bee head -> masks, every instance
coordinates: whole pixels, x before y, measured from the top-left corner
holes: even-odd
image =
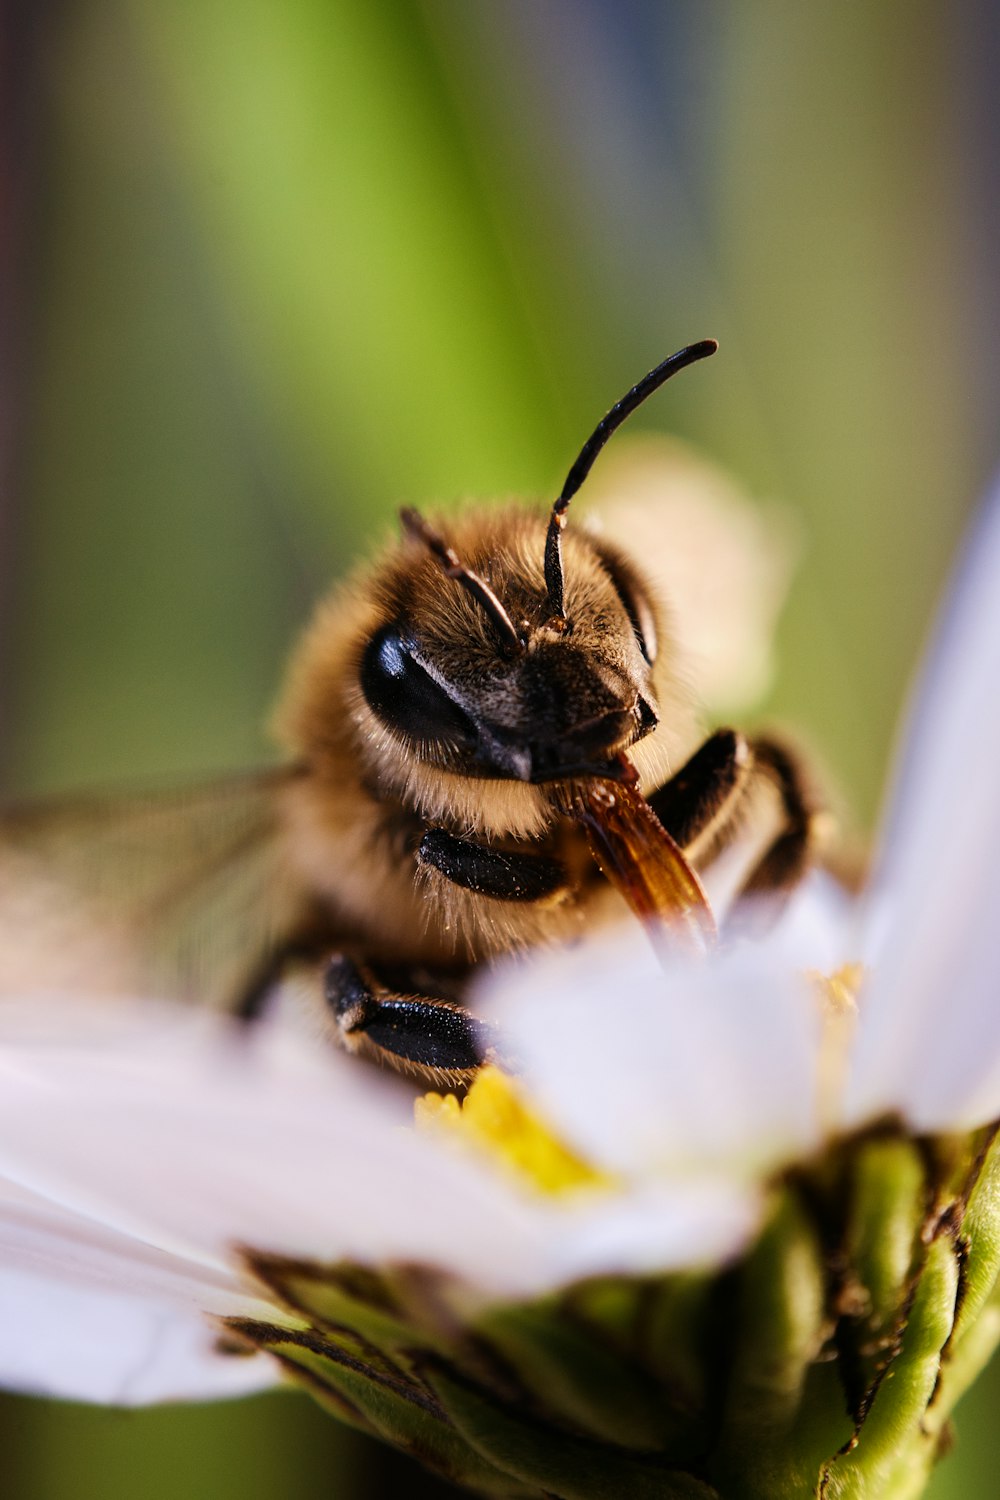
[[[480,515],[455,523],[456,548],[413,512],[403,513],[409,541],[386,588],[386,618],[366,641],[359,664],[359,683],[366,704],[378,722],[420,760],[466,776],[538,783],[587,774],[617,777],[623,773],[622,754],[657,727],[658,715],[652,678],[659,636],[654,606],[643,582],[627,560],[587,535],[572,538],[570,580],[563,597],[564,611],[555,613],[544,575],[545,520],[520,511]]]
[[[400,519],[413,548],[423,552],[424,585],[430,563],[436,602],[399,598],[389,617],[367,643],[361,662],[360,686],[370,709],[386,728],[404,738],[417,755],[467,775],[506,778],[535,783],[582,775],[620,776],[630,772],[623,753],[654,729],[658,721],[651,680],[658,635],[651,599],[634,569],[621,557],[591,541],[576,541],[575,575],[567,588],[562,536],[569,505],[608,438],[643,401],[678,370],[716,351],[712,340],[683,348],[652,370],[604,416],[574,462],[547,522],[543,546],[533,547],[523,521],[508,519],[498,537],[482,524],[458,549],[414,510],[404,510]],[[409,576],[411,594],[419,591],[420,564]]]
[[[711,340],[680,351],[645,377],[602,419],[578,457],[549,516],[513,509],[474,509],[448,522],[446,533],[411,510],[402,512],[403,542],[320,611],[299,655],[279,722],[291,750],[332,784],[343,784],[348,766],[377,796],[396,795],[431,817],[443,816],[483,828],[531,833],[546,825],[551,805],[536,789],[537,785],[591,774],[616,779],[634,775],[625,754],[637,746],[636,766],[642,779],[658,777],[691,725],[690,699],[680,686],[654,602],[639,571],[628,558],[585,530],[564,531],[567,507],[607,439],[633,409],[675,371],[715,350]]]

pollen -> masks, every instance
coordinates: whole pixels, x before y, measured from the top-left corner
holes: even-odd
[[[865,976],[865,966],[859,962],[848,962],[831,974],[825,975],[812,970],[809,975],[816,985],[829,1014],[834,1018],[846,1015],[853,1016],[856,1011],[858,998]]]
[[[611,1179],[587,1163],[568,1147],[525,1100],[519,1084],[492,1064],[480,1070],[461,1103],[454,1095],[427,1094],[416,1101],[415,1115],[418,1128],[446,1133],[485,1154],[515,1177],[543,1193],[556,1196],[583,1189],[611,1186]]]

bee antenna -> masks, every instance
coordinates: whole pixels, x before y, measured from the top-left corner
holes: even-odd
[[[472,596],[493,622],[500,634],[502,648],[507,655],[523,654],[525,646],[513,622],[497,595],[480,575],[463,564],[441,534],[436,530],[414,509],[406,507],[399,512],[400,521],[405,532],[423,544],[440,563],[445,574],[454,580]]]
[[[687,366],[716,352],[719,344],[715,339],[707,339],[683,348],[666,359],[641,379],[606,413],[584,445],[570,470],[559,496],[553,506],[546,537],[544,563],[548,607],[553,617],[564,619],[564,580],[561,550],[561,536],[570,502],[585,481],[597,456],[609,439],[632,412],[673,375]]]

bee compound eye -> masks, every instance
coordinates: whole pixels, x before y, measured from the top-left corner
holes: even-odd
[[[601,547],[598,554],[627,614],[640,649],[647,663],[651,665],[655,662],[658,650],[658,639],[655,615],[646,587],[629,561],[609,548]]]
[[[381,721],[402,736],[419,743],[435,743],[467,748],[475,744],[476,736],[471,719],[418,661],[404,632],[398,624],[390,624],[377,631],[366,646],[361,660],[360,683],[367,703]]]
[[[657,726],[659,721],[657,714],[648,700],[640,696],[637,707],[637,713],[640,732],[643,736],[653,731]]]

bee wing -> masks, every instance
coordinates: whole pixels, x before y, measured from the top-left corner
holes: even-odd
[[[281,793],[294,773],[284,770],[226,779],[198,787],[125,797],[82,797],[0,812],[0,995],[53,990],[188,998],[222,1008],[232,1007],[301,918],[305,898],[287,872],[281,832]]]

